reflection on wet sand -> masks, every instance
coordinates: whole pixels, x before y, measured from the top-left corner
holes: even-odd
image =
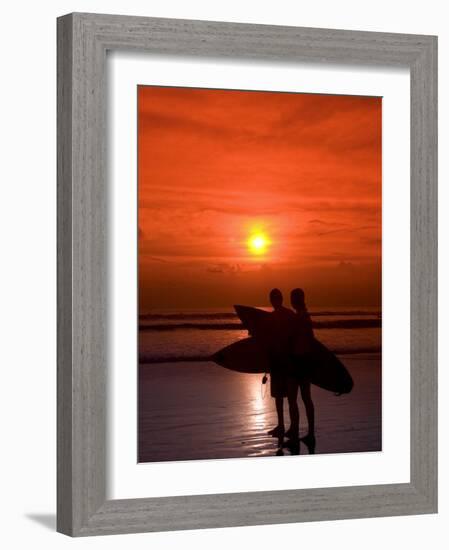
[[[312,389],[317,412],[316,425],[316,441],[301,441],[297,444],[271,437],[267,433],[276,423],[274,403],[267,390],[261,383],[262,376],[236,373],[218,367],[211,363],[189,363],[142,365],[139,372],[139,462],[272,456],[303,454],[372,451],[381,450],[380,407],[380,356],[366,358],[356,356],[347,360],[356,382],[354,391],[350,395],[338,397],[317,388]],[[300,422],[300,435],[305,435],[307,430],[304,411],[301,407]]]

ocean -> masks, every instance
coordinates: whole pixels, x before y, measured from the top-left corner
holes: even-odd
[[[249,334],[242,327],[240,321],[232,308],[215,309],[177,310],[155,310],[143,313],[139,317],[139,364],[148,364],[207,361],[213,353],[239,339],[246,338]],[[315,337],[337,354],[345,355],[365,353],[381,353],[381,311],[375,307],[311,307],[309,311],[313,324]]]

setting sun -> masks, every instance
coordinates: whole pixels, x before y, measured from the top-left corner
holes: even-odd
[[[254,254],[260,255],[265,253],[268,245],[268,241],[265,235],[261,234],[254,234],[249,238],[248,243],[249,250]]]

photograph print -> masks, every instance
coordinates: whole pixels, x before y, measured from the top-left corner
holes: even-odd
[[[137,86],[138,154],[138,463],[152,462],[382,451],[381,383],[382,257],[382,101],[381,97],[151,86]]]

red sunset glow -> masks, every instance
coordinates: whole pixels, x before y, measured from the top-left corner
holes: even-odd
[[[140,86],[138,92],[139,307],[141,313],[156,308],[196,308],[230,306],[235,303],[266,305],[268,289],[277,286],[287,293],[294,287],[304,287],[310,305],[379,305],[381,298],[381,98]]]

